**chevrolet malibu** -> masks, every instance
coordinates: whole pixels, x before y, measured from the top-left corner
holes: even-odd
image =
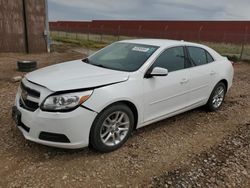
[[[15,101],[15,105],[12,110],[12,115],[18,127],[27,140],[50,146],[65,148],[80,148],[88,146],[102,152],[112,151],[122,146],[130,136],[132,131],[152,123],[201,106],[205,106],[211,111],[215,111],[220,108],[227,92],[232,85],[233,75],[233,68],[231,62],[226,58],[220,55],[212,49],[203,45],[181,41],[148,39],[117,41],[85,59],[72,61],[50,66],[27,74],[23,79],[18,89]]]

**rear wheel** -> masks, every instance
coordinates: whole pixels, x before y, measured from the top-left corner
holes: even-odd
[[[95,149],[102,152],[107,152],[112,151],[119,148],[120,147],[126,142],[130,135],[134,125],[134,117],[132,112],[128,106],[121,104],[116,104],[107,108],[98,115],[92,126],[90,134],[90,143],[94,149]]]
[[[226,87],[224,83],[221,82],[217,84],[213,90],[208,101],[206,107],[207,105],[208,110],[213,111],[215,111],[219,109],[223,102],[225,97],[226,91]]]

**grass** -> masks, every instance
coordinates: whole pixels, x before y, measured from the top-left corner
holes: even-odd
[[[52,30],[51,35],[52,40],[59,42],[62,42],[70,44],[74,46],[80,46],[92,49],[99,49],[109,44],[119,40],[133,39],[137,37],[120,36],[106,35],[93,34],[79,33],[55,32],[53,32]]]
[[[100,49],[108,45],[108,43],[104,42],[99,42],[91,40],[79,39],[70,38],[61,36],[52,36],[52,40],[59,42],[67,43],[72,45],[73,46],[78,47],[82,47],[90,49]]]
[[[134,39],[135,37],[120,36],[106,35],[95,34],[77,33],[55,32],[52,31],[51,34],[52,40],[60,42],[62,42],[70,44],[73,46],[84,47],[90,49],[99,49],[104,47],[109,44],[118,40]],[[242,46],[241,44],[222,43],[206,42],[199,42],[210,47],[214,49],[221,54],[235,60],[239,60]],[[242,60],[250,61],[250,46],[249,44],[244,46],[244,52],[243,50]]]
[[[203,44],[208,46],[212,48],[224,56],[226,56],[232,59],[232,60],[236,60],[236,61],[240,59],[241,49],[242,51],[242,45],[240,44],[222,43],[204,42],[200,42]],[[244,49],[242,56],[242,60],[250,60],[250,45],[246,45],[245,44]]]

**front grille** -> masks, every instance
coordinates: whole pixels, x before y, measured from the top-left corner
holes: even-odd
[[[26,87],[21,81],[21,85],[19,86],[21,86],[21,90],[24,91],[25,91],[29,94],[28,95],[36,98],[40,98],[40,92],[37,91],[28,87]]]
[[[39,106],[38,103],[37,103],[27,100],[20,99],[19,104],[21,105],[19,106],[25,109],[33,112],[38,109]]]
[[[57,142],[66,143],[70,143],[70,141],[66,135],[62,134],[53,133],[47,132],[41,132],[39,135],[39,139],[47,141]]]
[[[19,103],[21,107],[25,109],[33,112],[38,109],[39,106],[40,92],[30,88],[26,86],[21,82],[21,86],[20,84],[21,90],[21,95]]]

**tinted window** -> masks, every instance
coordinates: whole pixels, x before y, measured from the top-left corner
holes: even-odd
[[[206,51],[207,59],[208,64],[209,63],[214,61],[214,60],[211,55],[207,52]]]
[[[139,69],[147,60],[158,48],[157,46],[145,45],[141,44],[127,43],[118,42],[111,45],[107,47],[93,55],[88,58],[88,63],[96,66],[100,66],[105,68],[124,71],[135,71]]]
[[[166,68],[170,72],[178,70],[183,69],[185,68],[185,64],[184,51],[183,47],[174,47],[169,49],[168,49],[159,56],[153,65],[152,69],[153,68],[156,67]]]
[[[190,57],[191,63],[197,66],[200,65],[206,64],[207,62],[207,58],[206,51],[204,49],[196,47],[187,47]]]

